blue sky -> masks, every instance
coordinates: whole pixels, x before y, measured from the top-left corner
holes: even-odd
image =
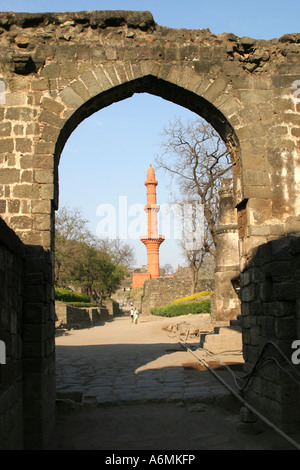
[[[145,205],[146,201],[146,190],[144,183],[148,166],[160,151],[161,132],[175,116],[186,120],[197,117],[190,111],[154,96],[146,94],[140,94],[101,110],[81,123],[70,137],[63,151],[60,166],[60,205],[67,205],[72,208],[80,208],[85,218],[89,220],[89,227],[94,234],[102,219],[96,209],[107,203],[114,207],[118,216],[120,196],[126,199],[128,210],[133,209],[135,204]],[[286,33],[299,32],[300,4],[299,0],[288,0],[284,2],[276,0],[253,0],[249,3],[238,0],[227,1],[217,0],[212,1],[196,0],[127,0],[123,1],[111,0],[89,0],[59,1],[31,0],[27,1],[13,0],[6,2],[0,0],[0,11],[31,12],[53,12],[91,10],[149,10],[158,24],[163,26],[192,29],[208,28],[214,33],[232,32],[238,36],[248,36],[260,39],[270,39],[281,36]],[[183,263],[180,251],[175,241],[167,240],[160,247],[160,264],[170,263],[174,268]],[[158,185],[157,189],[158,203],[162,205],[168,203],[168,177],[157,171]],[[146,251],[144,245],[138,240],[133,240],[128,237],[127,242],[133,245],[136,253],[136,266],[146,263]],[[128,216],[128,224],[136,219]]]

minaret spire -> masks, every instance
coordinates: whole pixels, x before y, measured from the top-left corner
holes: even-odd
[[[144,209],[147,213],[147,236],[143,236],[140,238],[147,248],[147,271],[151,278],[156,278],[160,276],[159,267],[159,250],[160,244],[165,240],[164,236],[158,234],[157,223],[157,214],[160,208],[160,207],[156,202],[156,187],[158,183],[155,178],[155,172],[150,163],[147,173],[147,179],[145,182],[147,189],[147,204]]]

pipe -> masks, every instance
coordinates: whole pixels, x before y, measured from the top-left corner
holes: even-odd
[[[206,368],[230,391],[243,405],[259,418],[291,444],[294,447],[298,450],[300,450],[300,445],[289,436],[276,426],[264,416],[259,413],[256,409],[249,404],[229,385],[208,365],[204,359],[200,358],[189,348],[180,342],[179,344],[192,354],[198,360],[203,363]]]

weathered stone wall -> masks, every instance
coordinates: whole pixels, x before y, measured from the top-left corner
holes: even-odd
[[[52,258],[49,251],[39,246],[25,245],[23,310],[23,365],[24,375],[23,382],[24,404],[24,445],[26,449],[42,449],[47,443],[52,431],[55,420],[55,405],[56,393],[55,370],[55,317],[54,294],[54,280],[52,266]]]
[[[120,310],[118,302],[115,301],[110,299],[109,299],[102,301],[103,306],[107,309],[109,316],[112,317],[117,315],[120,314]]]
[[[150,315],[151,308],[154,307],[170,304],[174,299],[190,295],[191,285],[191,279],[173,278],[161,278],[146,280],[144,286],[144,291],[142,299],[142,314]],[[202,279],[197,282],[198,291],[210,291],[214,290],[214,281],[210,279]]]
[[[234,203],[233,185],[231,179],[224,179],[219,194],[219,218],[216,237],[216,257],[215,280],[215,288],[214,301],[215,309],[214,314],[217,321],[235,319],[240,313],[240,301],[238,295],[233,287],[232,280],[240,274],[239,257],[239,243],[237,225],[236,211]]]
[[[6,89],[0,108],[1,128],[1,158],[3,165],[0,172],[1,196],[1,210],[4,218],[26,243],[38,244],[46,248],[52,248],[53,211],[58,204],[58,164],[61,152],[69,135],[80,122],[94,112],[114,102],[128,97],[137,92],[149,92],[184,106],[205,118],[217,129],[231,151],[233,164],[235,202],[238,209],[242,258],[245,263],[250,249],[274,236],[280,236],[299,229],[300,207],[298,201],[299,104],[295,98],[299,69],[299,34],[293,34],[269,41],[241,38],[229,33],[216,35],[205,29],[193,30],[175,30],[157,25],[149,12],[87,12],[39,14],[0,13],[1,43],[0,77]]]
[[[6,364],[0,366],[0,444],[4,449],[24,447],[28,449],[42,448],[49,437],[55,416],[55,359],[54,326],[52,263],[48,252],[41,247],[24,245],[10,228],[0,219],[0,333],[0,339],[4,341],[6,346]]]
[[[74,328],[84,328],[99,324],[99,322],[109,319],[110,314],[107,308],[103,307],[78,308],[65,304],[66,303],[55,301],[55,310],[57,318],[57,326],[64,326]]]
[[[261,359],[272,358],[277,360],[283,367],[297,379],[297,376],[273,345],[264,346],[270,341],[275,343],[290,361],[293,353],[292,342],[300,338],[300,302],[299,298],[300,286],[300,237],[291,236],[269,242],[261,246],[254,252],[251,260],[244,270],[241,275],[242,322],[243,332],[243,349],[247,372],[251,371],[262,352]],[[254,376],[244,394],[245,399],[252,403],[273,422],[288,431],[299,430],[300,418],[300,409],[298,405],[300,397],[299,386],[295,383],[271,360],[267,364],[255,371]]]
[[[0,13],[0,214],[24,243],[41,248],[28,250],[28,282],[34,282],[36,287],[30,290],[33,299],[25,302],[24,315],[30,320],[26,332],[25,363],[25,393],[30,412],[26,420],[27,446],[42,445],[52,422],[50,418],[55,403],[54,384],[54,299],[50,269],[53,265],[54,229],[54,215],[58,205],[58,166],[61,153],[70,134],[88,116],[115,102],[143,92],[150,93],[183,106],[201,116],[214,126],[230,150],[233,166],[234,199],[237,212],[241,272],[251,259],[254,248],[276,238],[300,232],[299,171],[300,126],[299,117],[300,106],[298,95],[300,35],[296,33],[268,41],[236,36],[229,33],[216,35],[205,29],[193,30],[176,30],[157,25],[149,12],[116,12],[36,13]]]
[[[23,449],[23,381],[22,346],[23,298],[23,246],[19,239],[0,217],[0,340],[4,342],[5,346],[5,364],[0,362],[0,450],[8,450]]]

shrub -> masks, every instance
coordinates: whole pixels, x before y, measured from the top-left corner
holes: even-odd
[[[98,307],[100,306],[94,303],[76,302],[66,302],[66,304],[73,307],[82,308],[87,308]]]
[[[193,294],[189,296],[184,297],[176,299],[171,303],[176,304],[178,303],[192,301],[200,297],[211,295],[214,292],[212,291],[203,291],[201,292],[200,292]]]
[[[58,300],[64,302],[80,302],[89,303],[90,299],[88,295],[83,294],[76,292],[73,291],[67,288],[61,287],[55,287],[55,300]]]
[[[156,307],[151,308],[151,314],[154,315],[167,317],[171,317],[183,315],[193,314],[206,313],[210,313],[210,299],[206,299],[200,302],[172,304],[164,306]]]

